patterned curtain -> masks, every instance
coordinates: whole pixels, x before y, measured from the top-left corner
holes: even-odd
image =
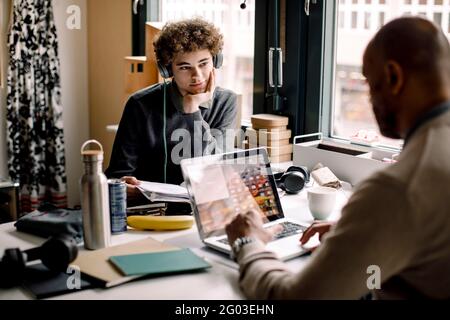
[[[21,212],[28,212],[36,209],[43,202],[50,202],[60,207],[66,207],[66,179],[62,114],[60,80],[60,64],[58,56],[58,44],[51,0],[13,0],[11,27],[8,38],[8,43],[10,59],[7,77],[7,139],[9,156],[8,165],[10,178],[20,183]]]
[[[6,16],[6,4],[4,1],[0,1],[0,87],[1,87],[5,86],[4,71],[3,62],[4,64],[4,51],[3,47],[5,42],[4,41],[4,35],[3,37],[4,31],[4,20]]]

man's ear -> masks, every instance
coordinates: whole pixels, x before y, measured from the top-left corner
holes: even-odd
[[[384,68],[385,78],[391,93],[396,96],[402,90],[404,83],[404,77],[403,70],[400,65],[396,62],[391,60],[386,63]]]

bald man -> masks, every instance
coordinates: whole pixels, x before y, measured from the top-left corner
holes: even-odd
[[[398,299],[419,298],[450,299],[450,72],[450,46],[443,32],[428,20],[410,17],[395,20],[382,27],[369,44],[364,55],[363,72],[368,81],[373,109],[382,134],[391,138],[401,138],[406,141],[398,162],[385,170],[375,174],[359,185],[343,210],[341,219],[333,226],[327,223],[313,225],[303,236],[302,243],[314,234],[326,235],[318,249],[314,251],[307,266],[299,273],[289,272],[273,253],[266,251],[264,244],[273,236],[263,229],[259,214],[252,212],[239,215],[226,227],[229,242],[234,244],[235,255],[240,266],[240,285],[248,298],[279,299],[358,299],[371,292],[373,297],[380,299]]]

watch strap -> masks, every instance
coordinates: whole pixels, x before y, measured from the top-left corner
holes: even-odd
[[[244,237],[240,237],[236,239],[233,243],[231,247],[231,258],[236,261],[238,255],[244,245],[255,242],[255,239],[251,237],[245,236]]]

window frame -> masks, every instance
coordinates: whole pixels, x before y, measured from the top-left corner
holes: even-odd
[[[279,38],[286,39],[285,44],[281,43],[283,50],[283,86],[277,90],[283,100],[283,108],[278,112],[273,109],[267,96],[271,94],[272,90],[268,84],[268,51],[274,39],[274,20],[272,8],[277,0],[257,0],[255,10],[255,32],[260,32],[255,34],[255,45],[254,94],[254,113],[269,113],[278,114],[289,117],[289,125],[293,136],[317,130],[317,107],[310,108],[313,104],[307,105],[308,80],[307,76],[308,72],[313,66],[307,65],[308,59],[307,45],[310,38],[308,17],[304,13],[305,0],[297,1],[285,0],[283,6],[285,10],[285,19],[278,19],[279,23],[286,23],[279,28],[285,30],[285,35]],[[317,11],[314,7],[311,11]]]
[[[319,44],[323,49],[320,51],[323,53],[321,58],[323,63],[323,68],[320,86],[321,88],[322,101],[321,106],[321,120],[319,125],[324,136],[340,141],[345,140],[332,136],[332,130],[334,115],[334,107],[335,97],[334,99],[335,87],[336,63],[335,63],[338,22],[338,14],[339,16],[337,1],[325,1],[322,18],[324,22],[321,43]]]
[[[317,14],[310,21],[310,30],[317,35],[311,34],[312,41],[308,45],[308,57],[314,57],[313,52],[320,52],[321,62],[320,60],[321,70],[320,70],[317,63],[313,72],[308,72],[308,85],[306,106],[307,110],[311,110],[311,116],[306,120],[309,121],[309,128],[314,128],[316,119],[320,119],[317,125],[318,130],[313,132],[322,132],[324,137],[335,142],[339,142],[345,144],[351,144],[350,139],[333,135],[332,130],[334,119],[335,93],[336,58],[338,23],[339,10],[338,9],[338,1],[323,1],[317,0],[318,4],[324,4],[316,6],[318,12],[312,11],[310,15]],[[401,148],[389,145],[380,144],[376,146],[363,146],[369,150],[381,150],[391,152],[399,152]],[[311,76],[317,72],[320,72],[320,78]],[[308,66],[312,62],[308,60]],[[309,129],[306,133],[312,133]],[[319,108],[313,106],[320,106]]]
[[[134,2],[137,0],[130,0],[131,6],[132,34],[132,51],[131,56],[145,56],[145,48],[146,44],[145,33],[145,27],[147,11],[147,0],[141,0],[140,4],[137,7],[137,13],[133,13],[134,7]]]

